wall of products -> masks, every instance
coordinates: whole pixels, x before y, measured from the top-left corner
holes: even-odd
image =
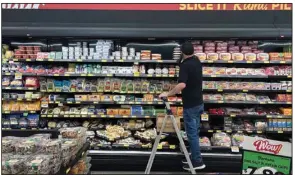
[[[177,83],[177,78],[179,70],[176,60],[180,58],[180,43],[175,44],[170,57],[166,59],[167,53],[161,55],[160,48],[153,50],[141,49],[135,44],[122,45],[115,40],[72,41],[54,48],[52,43],[46,47],[35,44],[24,43],[17,45],[2,45],[2,123],[3,129],[48,129],[65,128],[81,126],[88,129],[87,134],[91,142],[91,149],[137,149],[141,150],[150,149],[155,138],[157,129],[162,117],[165,113],[164,104],[157,96],[161,92],[171,90]],[[291,112],[292,94],[292,55],[291,45],[278,45],[270,52],[264,52],[265,44],[261,41],[244,40],[216,41],[205,41],[193,41],[195,52],[203,64],[203,85],[205,110],[202,116],[201,136],[200,140],[202,148],[209,147],[229,148],[233,146],[242,147],[243,135],[257,135],[269,138],[277,137],[276,135],[281,134],[287,137],[291,136],[292,116]],[[181,94],[168,98],[172,106],[172,111],[181,125],[183,112]],[[165,133],[158,148],[162,150],[177,150],[178,146],[173,133]]]

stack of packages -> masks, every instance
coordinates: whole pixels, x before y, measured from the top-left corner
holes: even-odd
[[[71,174],[89,174],[90,169],[92,165],[90,164],[91,158],[92,157],[87,157],[86,155],[84,156],[72,167],[70,172],[68,173]]]
[[[71,128],[64,128],[60,129],[60,133],[62,137],[61,141],[62,151],[62,160],[63,166],[67,166],[70,161],[74,159],[79,150],[81,149],[86,142],[86,128],[80,127],[73,127]]]
[[[53,174],[57,172],[53,169],[58,161],[58,157],[54,157],[55,155],[53,151],[58,151],[58,148],[60,148],[60,145],[51,147],[49,143],[48,147],[44,146],[50,142],[50,134],[37,134],[30,137],[23,138],[15,137],[2,137],[2,174]]]

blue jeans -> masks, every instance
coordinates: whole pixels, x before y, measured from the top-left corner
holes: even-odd
[[[190,108],[184,108],[183,111],[183,116],[185,128],[189,143],[190,147],[191,155],[192,162],[201,162],[202,160],[200,149],[199,140],[200,119],[202,112],[203,114],[204,108],[204,104],[201,104],[201,105]]]

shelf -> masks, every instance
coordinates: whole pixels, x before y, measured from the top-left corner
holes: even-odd
[[[84,73],[86,74],[82,73],[66,73],[62,74],[38,74],[35,76],[48,77],[113,77],[113,74],[90,74]]]
[[[66,104],[118,104],[125,105],[123,104],[129,105],[127,104],[148,105],[164,105],[164,102],[160,101],[148,102],[123,102],[105,101],[94,101],[96,102],[90,101],[78,101],[74,102],[66,101],[50,101],[49,104],[57,104],[61,103]],[[248,101],[204,101],[205,104],[216,104],[214,103],[221,104],[270,104],[274,105],[281,104],[293,104],[290,102],[266,102]],[[169,102],[171,106],[172,105],[182,105],[182,102]]]
[[[243,89],[245,90],[239,89],[203,89],[203,92],[252,92],[267,93],[265,92],[271,93],[275,92],[276,93],[285,93],[292,92],[292,90],[256,90],[252,89],[254,90],[248,89],[250,90]]]
[[[207,115],[210,117],[232,117],[247,118],[284,118],[288,119],[293,117],[290,115],[238,115],[234,114],[228,115],[218,115],[208,114],[204,114]]]
[[[39,88],[27,87],[2,87],[2,90],[18,90],[22,91],[29,90],[36,90]]]
[[[3,101],[32,101],[41,100],[39,99],[33,99],[19,98],[15,99],[9,98],[2,98]]]
[[[222,132],[229,133],[242,133],[255,134],[270,133],[283,134],[288,133],[286,134],[290,134],[293,132],[291,131],[267,131],[269,130],[263,131],[255,131],[239,130],[222,130],[206,129],[201,129],[200,132],[203,133],[218,133]]]
[[[136,119],[149,118],[156,118],[156,116],[143,115],[141,116],[135,116],[119,115],[106,115],[90,114],[59,114],[41,114],[41,117],[46,118],[132,118]]]
[[[36,76],[36,74],[34,73],[19,73],[17,72],[17,74],[19,74],[23,76]],[[8,76],[13,75],[13,77],[16,73],[6,72],[2,72],[2,75],[4,75]]]
[[[169,77],[178,77],[178,75],[167,75],[169,74],[165,75],[160,74],[162,75],[156,75],[152,74],[154,75],[148,74],[115,74],[115,77],[164,77],[162,78],[166,77],[164,78]]]
[[[25,62],[35,62],[33,61],[40,62],[76,62],[95,63],[102,63],[106,62],[110,63],[115,62],[115,63],[119,62],[128,63],[155,63],[160,64],[158,63],[169,64],[167,63],[176,64],[177,62],[177,60],[120,60],[100,59],[83,60],[81,59],[74,60],[66,59],[33,59],[29,58],[25,59],[26,58],[20,59],[12,58],[10,59],[6,59],[2,61],[6,61]],[[201,60],[201,63],[205,63],[203,64],[210,63],[230,64],[292,64],[292,61],[244,61],[246,60],[241,61],[237,61],[229,60],[231,61],[215,60]]]
[[[267,78],[276,79],[290,79],[293,77],[291,76],[272,75],[203,75],[204,78],[239,78],[260,79],[269,79]]]
[[[24,114],[33,113],[37,113],[37,111],[32,110],[30,111],[2,111],[2,114]]]
[[[19,129],[3,128],[2,129],[2,137],[6,136],[10,136],[25,137],[32,136],[30,135],[41,133],[50,133],[52,138],[58,138],[59,133],[58,129],[40,129],[36,128],[26,129],[25,128]]]

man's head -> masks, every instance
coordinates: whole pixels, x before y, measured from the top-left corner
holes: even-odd
[[[181,45],[181,50],[184,58],[191,57],[194,53],[194,48],[191,42],[186,42]]]

